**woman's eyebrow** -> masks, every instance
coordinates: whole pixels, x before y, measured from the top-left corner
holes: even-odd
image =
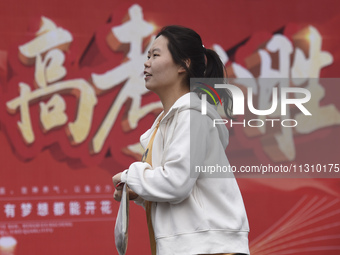
[[[156,51],[162,51],[158,48],[155,48],[151,50],[151,52],[150,51],[149,49],[148,54],[150,54],[152,51],[152,53]]]

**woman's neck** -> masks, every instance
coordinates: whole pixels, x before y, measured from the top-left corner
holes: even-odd
[[[180,86],[181,89],[177,89],[165,92],[166,91],[162,91],[165,93],[158,94],[162,103],[164,110],[164,115],[162,116],[166,115],[175,102],[182,96],[187,93],[191,90],[187,87]]]

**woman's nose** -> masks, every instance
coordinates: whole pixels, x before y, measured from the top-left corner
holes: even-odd
[[[150,64],[149,59],[144,62],[144,67],[150,67]]]

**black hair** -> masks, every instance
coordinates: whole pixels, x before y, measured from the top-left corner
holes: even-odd
[[[176,25],[172,25],[163,27],[156,37],[163,36],[167,38],[168,42],[168,48],[175,63],[183,67],[186,71],[186,84],[190,87],[190,78],[217,78],[221,79],[221,83],[226,83],[227,73],[224,65],[215,51],[205,48],[202,43],[201,37],[192,29]],[[227,117],[233,119],[231,112],[232,111],[233,101],[229,90],[223,89],[215,89],[223,100],[224,110]],[[200,96],[204,93],[202,90],[194,90]],[[208,97],[208,101],[210,101],[210,97]]]

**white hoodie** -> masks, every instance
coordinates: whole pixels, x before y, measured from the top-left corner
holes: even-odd
[[[230,173],[217,177],[213,174],[195,172],[196,166],[229,166],[229,162],[226,156],[225,151],[228,141],[228,131],[224,124],[213,127],[213,119],[220,119],[219,113],[208,102],[207,115],[201,115],[201,101],[197,95],[191,92],[184,95],[177,100],[166,115],[162,119],[154,140],[152,151],[152,166],[145,162],[134,162],[122,175],[122,182],[126,182],[130,188],[145,200],[152,201],[152,220],[157,246],[157,255],[175,255],[229,253],[244,253],[249,254],[248,241],[249,226],[241,194],[236,181]],[[142,135],[140,139],[142,146],[146,147],[159,119],[160,115],[149,130]]]

